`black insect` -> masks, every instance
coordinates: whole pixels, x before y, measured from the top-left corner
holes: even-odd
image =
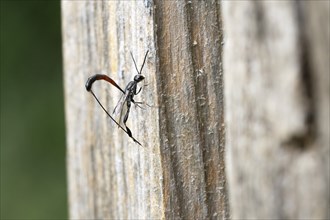
[[[142,87],[137,91],[137,84],[143,80],[144,80],[144,76],[141,73],[145,63],[148,52],[148,50],[145,55],[143,63],[139,72],[138,68],[131,52],[131,54],[134,64],[138,74],[134,76],[134,80],[128,83],[124,90],[112,79],[106,75],[102,74],[96,74],[88,78],[88,79],[85,85],[87,91],[91,93],[98,103],[106,113],[118,126],[120,128],[127,133],[129,137],[130,137],[137,143],[142,146],[139,141],[136,140],[133,136],[131,130],[127,127],[126,123],[128,119],[129,114],[131,105],[133,103],[140,107],[139,104],[142,104],[142,102],[136,102],[133,97],[141,91]],[[93,83],[98,80],[104,80],[108,82],[114,86],[122,92],[122,95],[120,99],[113,112],[114,113],[119,113],[119,122],[116,121],[103,106],[92,90]],[[124,123],[125,128],[119,124],[122,122]],[[125,117],[122,119],[123,115]]]

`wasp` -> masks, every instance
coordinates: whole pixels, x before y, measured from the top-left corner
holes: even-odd
[[[91,93],[95,99],[105,112],[116,125],[121,129],[135,142],[141,146],[141,143],[134,138],[131,131],[127,126],[126,123],[128,119],[130,111],[131,105],[132,103],[139,107],[141,107],[138,105],[143,103],[134,101],[134,96],[140,94],[142,87],[137,90],[138,84],[146,78],[142,74],[142,70],[144,66],[146,59],[147,55],[149,51],[147,51],[144,58],[143,63],[139,71],[132,53],[130,53],[136,69],[137,73],[134,77],[133,81],[129,82],[126,86],[124,90],[112,79],[108,76],[103,74],[96,74],[88,78],[85,86],[87,91]],[[97,80],[102,80],[106,81],[117,88],[122,94],[118,102],[113,111],[113,114],[119,114],[119,122],[117,122],[105,108],[101,103],[93,91],[92,86],[94,82],[99,81]],[[121,125],[122,122],[124,126]]]

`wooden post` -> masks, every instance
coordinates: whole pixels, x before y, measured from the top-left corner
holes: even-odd
[[[221,67],[222,39],[222,29],[219,1],[144,1],[62,1],[65,100],[66,108],[68,182],[70,219],[113,219],[182,218],[187,219],[228,218],[229,212],[227,201],[224,158],[223,88]],[[140,67],[146,50],[150,51],[143,73],[148,84],[136,98],[156,107],[148,107],[144,110],[133,107],[128,120],[134,137],[142,143],[143,147],[137,145],[112,123],[93,98],[85,89],[84,85],[88,77],[97,73],[107,74],[123,88],[132,79],[136,72],[130,56],[131,51]],[[93,90],[111,113],[121,93],[106,83],[96,83]]]
[[[329,134],[329,102],[330,98],[329,71],[329,1],[224,1],[223,14],[225,39],[224,60],[224,76],[225,93],[227,170],[231,210],[233,219],[329,219],[330,196],[329,191],[329,157],[330,153]]]

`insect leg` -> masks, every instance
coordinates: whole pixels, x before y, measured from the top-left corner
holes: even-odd
[[[134,92],[134,95],[136,95],[140,93],[142,89],[142,88],[141,86],[138,92]]]
[[[135,102],[133,99],[132,101],[135,105],[136,106],[144,110],[146,109],[140,106],[141,105],[146,104],[143,102]]]
[[[138,92],[134,92],[134,95],[136,95],[140,93],[143,87],[145,87],[149,85],[150,84],[145,84],[139,88]]]
[[[125,133],[127,133],[128,136],[132,138],[134,142],[135,142],[141,146],[142,146],[140,142],[135,139],[132,135],[131,131],[130,130],[126,125],[125,123],[125,125],[126,129],[123,128],[110,114],[104,107],[94,93],[90,88],[89,92],[91,92],[91,93],[95,99],[104,111],[111,119],[114,123],[118,125],[118,127],[122,129]],[[126,120],[127,122],[127,119]]]
[[[131,130],[127,127],[126,123],[128,119],[129,114],[131,105],[131,101],[127,101],[127,111],[124,117],[123,122],[126,128],[127,133],[130,137],[134,139],[132,136],[132,134]],[[135,140],[135,142],[139,143],[141,145],[140,143]]]

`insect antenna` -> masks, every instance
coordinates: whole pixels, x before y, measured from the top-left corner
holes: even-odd
[[[150,50],[147,50],[146,55],[145,55],[143,63],[140,70],[139,74],[141,74],[143,68],[146,60],[147,55],[149,51]]]
[[[132,52],[130,52],[132,58],[137,72],[139,73],[137,74],[141,74],[141,72],[144,66],[148,52],[150,51],[148,50],[145,55],[143,63],[141,67],[140,72],[138,69],[134,58],[132,54]]]
[[[139,73],[137,74],[140,74],[137,67],[135,60],[132,54],[132,52],[130,52],[132,58],[137,72]]]

